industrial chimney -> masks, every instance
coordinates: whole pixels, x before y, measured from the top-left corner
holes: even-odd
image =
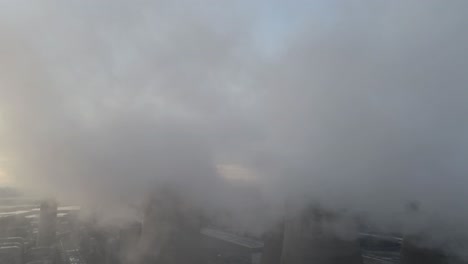
[[[286,219],[283,245],[281,261],[282,264],[308,264],[312,263],[329,264],[362,264],[362,258],[357,238],[357,230],[355,235],[350,236],[350,239],[346,239],[339,235],[336,228],[345,225],[343,219],[338,215],[323,209],[318,206],[314,206],[293,215]],[[346,232],[355,231],[350,229],[354,229],[346,227]]]
[[[47,200],[42,202],[40,207],[39,226],[37,241],[37,247],[49,247],[53,245],[55,241],[56,237],[56,230],[57,208],[57,203],[53,200]]]

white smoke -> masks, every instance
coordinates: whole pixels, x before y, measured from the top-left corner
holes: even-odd
[[[466,20],[468,4],[464,1],[364,1],[349,3],[337,1],[295,1],[282,11],[281,4],[256,1],[217,2],[209,1],[200,6],[193,1],[80,1],[49,1],[19,4],[14,1],[5,1],[1,7],[0,144],[1,157],[8,157],[2,164],[2,170],[19,183],[79,202],[132,203],[155,184],[173,180],[204,202],[212,201],[225,205],[241,218],[246,211],[243,226],[258,226],[253,219],[263,221],[271,216],[256,217],[258,203],[247,206],[251,200],[281,204],[284,199],[302,197],[306,201],[317,200],[326,205],[369,214],[375,222],[387,227],[403,221],[405,203],[416,199],[423,205],[427,222],[463,227],[468,217],[468,210],[464,204],[467,182],[468,127],[463,118],[468,114],[467,98],[468,70]],[[274,50],[267,52],[260,47],[262,35],[258,28],[264,10],[275,6],[290,17],[299,16]],[[236,187],[225,186],[217,168],[234,165],[254,173],[249,188],[262,190],[261,197],[246,195]],[[308,17],[300,7],[322,10],[324,14]]]

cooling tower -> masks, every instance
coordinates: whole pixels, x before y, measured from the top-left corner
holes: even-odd
[[[338,216],[318,207],[314,207],[293,216],[289,216],[285,223],[284,240],[281,261],[282,264],[309,264],[313,263],[322,264],[362,264],[362,258],[357,238],[357,233],[354,235],[355,230],[352,226],[346,227],[343,219]],[[346,237],[339,232],[347,232]]]
[[[56,235],[56,230],[57,208],[57,203],[53,200],[47,200],[42,203],[40,207],[39,228],[38,232],[37,245],[39,247],[49,247],[53,245],[55,241]]]
[[[269,231],[264,235],[264,246],[261,259],[261,264],[281,264],[281,257],[283,244],[284,232],[284,223],[282,223],[277,225]]]

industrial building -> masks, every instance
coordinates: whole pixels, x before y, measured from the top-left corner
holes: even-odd
[[[360,230],[347,219],[338,213],[330,211],[315,205],[291,212],[281,222],[271,226],[263,235],[254,237],[228,231],[205,220],[200,212],[180,196],[169,189],[163,189],[150,198],[141,221],[134,221],[112,226],[98,225],[95,218],[80,218],[80,206],[60,206],[53,200],[40,201],[32,200],[24,204],[0,205],[0,264],[186,264],[307,264],[311,263],[330,264],[426,264],[465,263],[439,250],[422,247],[418,240],[418,236],[390,234],[386,235]],[[348,237],[341,237],[332,227],[345,224],[349,231]]]

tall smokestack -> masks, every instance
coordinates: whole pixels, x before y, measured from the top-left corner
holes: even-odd
[[[264,246],[261,259],[261,264],[281,264],[281,257],[283,245],[284,231],[284,223],[280,223],[267,232],[264,236]]]
[[[347,240],[338,236],[336,231],[331,227],[341,225],[339,216],[326,211],[318,207],[314,207],[295,215],[286,220],[282,255],[281,260],[281,264],[308,264],[312,263],[329,264],[362,264],[362,259],[356,233],[353,239]]]
[[[39,247],[49,247],[53,245],[55,241],[56,237],[56,230],[57,208],[57,203],[53,200],[47,200],[43,201],[40,207],[39,228],[38,232],[37,245]]]

